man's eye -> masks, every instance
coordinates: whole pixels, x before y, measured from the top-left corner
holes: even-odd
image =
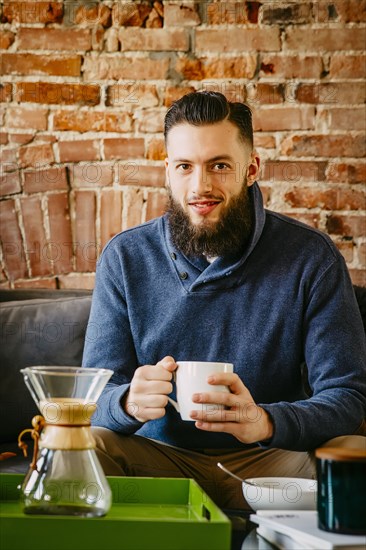
[[[213,169],[220,171],[231,168],[226,164],[224,163],[216,163],[213,165]]]
[[[186,163],[182,163],[177,166],[177,170],[178,169],[182,171],[187,171],[189,169],[190,165]]]

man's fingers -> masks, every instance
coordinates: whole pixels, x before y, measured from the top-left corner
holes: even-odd
[[[242,393],[246,388],[242,381],[236,373],[216,373],[209,376],[207,380],[210,384],[215,385],[223,385],[229,387],[230,391],[235,394]]]
[[[160,381],[169,381],[172,379],[172,375],[170,371],[165,368],[158,363],[157,365],[146,365],[138,368],[135,372],[135,378],[142,381],[151,381],[155,380]]]
[[[219,422],[236,423],[255,423],[262,419],[263,409],[253,402],[246,403],[236,403],[230,410],[217,408],[216,411],[214,404],[207,407],[203,404],[195,410],[192,410],[191,414],[191,418],[201,421],[218,424]],[[219,403],[215,402],[218,406]]]
[[[173,357],[169,356],[167,356],[165,357],[159,361],[156,366],[162,367],[167,370],[167,371],[172,372],[177,368],[177,365]]]
[[[173,391],[173,387],[170,381],[155,380],[151,380],[147,381],[145,380],[143,381],[136,381],[132,386],[132,391],[137,394],[151,395],[154,394],[161,394],[168,395]]]

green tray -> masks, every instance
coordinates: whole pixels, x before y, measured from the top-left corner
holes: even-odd
[[[107,477],[113,496],[113,504],[107,515],[100,518],[81,518],[65,516],[27,515],[22,512],[17,486],[22,483],[24,476],[16,474],[0,474],[0,550],[64,550],[68,549],[87,550],[229,550],[231,541],[231,523],[194,480],[188,479],[164,478]]]

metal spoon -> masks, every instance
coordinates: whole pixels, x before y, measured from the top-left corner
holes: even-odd
[[[218,461],[217,465],[219,468],[232,477],[241,482],[244,482],[249,485],[257,487],[257,485],[241,478],[229,470],[219,462]]]

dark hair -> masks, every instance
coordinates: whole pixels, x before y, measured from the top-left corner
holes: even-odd
[[[253,139],[252,116],[250,108],[245,104],[237,102],[229,102],[224,95],[218,92],[208,91],[194,92],[185,95],[171,105],[166,114],[164,124],[164,132],[165,142],[171,128],[181,123],[188,123],[197,126],[216,123],[226,120],[230,121],[238,127],[240,137],[243,142],[248,142],[253,148]]]

